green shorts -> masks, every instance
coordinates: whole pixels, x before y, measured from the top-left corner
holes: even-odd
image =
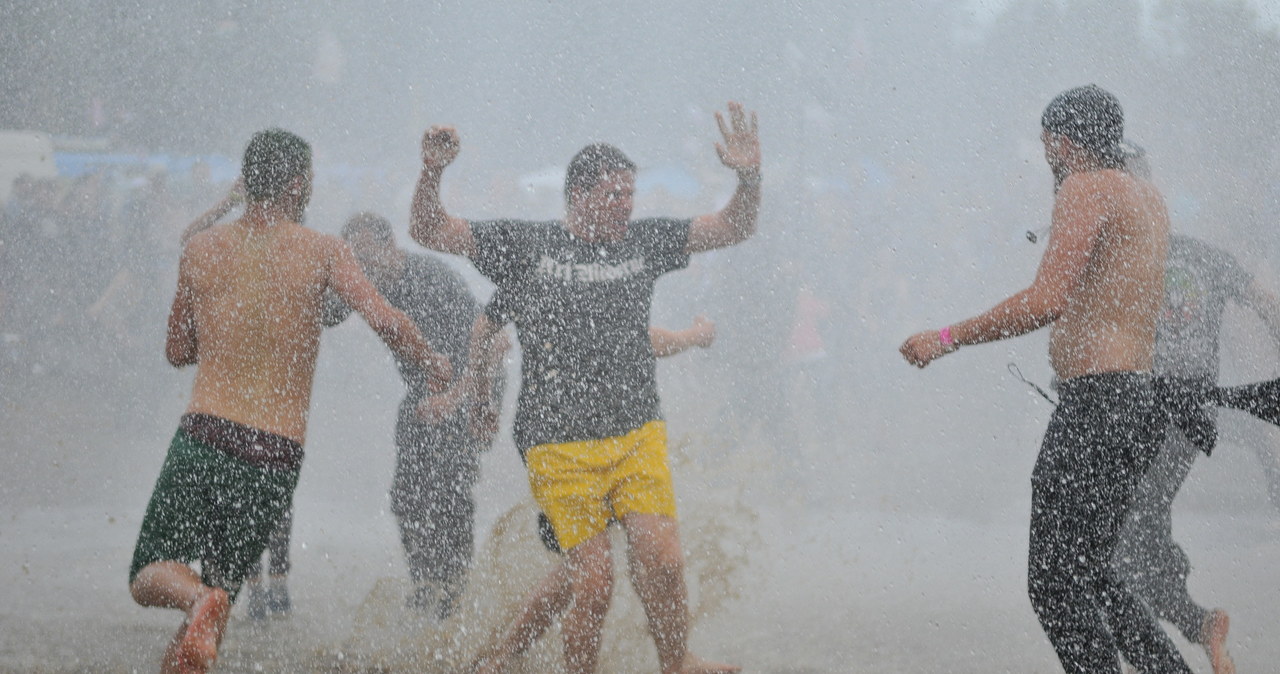
[[[297,468],[277,468],[258,466],[202,443],[180,428],[175,434],[147,508],[129,571],[130,584],[144,566],[161,561],[200,562],[202,580],[207,586],[223,588],[234,599],[245,577],[260,558],[272,532],[291,503],[298,476]]]

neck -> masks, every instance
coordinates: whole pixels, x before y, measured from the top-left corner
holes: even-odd
[[[272,226],[282,223],[292,223],[296,221],[289,211],[293,210],[278,202],[251,202],[247,204],[243,220],[252,225],[263,226]]]
[[[605,243],[620,240],[624,235],[626,231],[611,231],[597,226],[576,210],[570,209],[566,216],[566,229],[574,236],[590,243]]]

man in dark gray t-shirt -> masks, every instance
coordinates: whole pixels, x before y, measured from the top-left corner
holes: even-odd
[[[461,593],[473,555],[475,506],[472,495],[479,474],[479,454],[492,446],[493,433],[473,434],[468,420],[470,408],[460,404],[439,423],[426,423],[415,412],[428,390],[424,374],[412,364],[397,357],[396,364],[408,390],[400,406],[396,426],[396,466],[390,495],[414,589],[408,605],[445,619]],[[407,253],[396,246],[389,221],[371,213],[361,213],[348,220],[341,233],[369,278],[388,302],[406,313],[432,345],[460,369],[468,364],[471,327],[481,308],[459,273],[435,256]],[[324,323],[333,326],[345,319],[351,310],[339,302],[328,302]],[[504,383],[499,377],[488,393],[487,405],[499,405]]]
[[[573,600],[562,621],[566,665],[573,674],[595,671],[613,578],[608,522],[617,519],[627,533],[633,583],[643,604],[663,674],[737,671],[736,667],[703,661],[688,651],[688,609],[673,490],[654,378],[654,354],[648,339],[649,307],[656,278],[686,265],[689,254],[737,244],[754,233],[760,200],[760,150],[755,118],[731,102],[728,123],[716,114],[724,143],[716,146],[721,162],[737,174],[738,186],[724,209],[692,219],[632,219],[636,166],[618,148],[603,144],[588,145],[573,158],[565,175],[566,214],[563,221],[527,222],[508,220],[473,223],[447,214],[439,197],[442,171],[458,155],[459,139],[453,128],[433,127],[424,135],[422,172],[414,198],[410,233],[417,242],[435,250],[465,255],[511,299],[509,319],[515,323],[524,359],[516,432],[535,498],[553,524],[571,576]],[[476,324],[472,343],[497,332],[502,323],[482,317]]]
[[[1206,647],[1216,672],[1232,670],[1226,651],[1227,615],[1222,609],[1207,610],[1192,600],[1186,584],[1191,568],[1187,555],[1172,538],[1171,508],[1176,495],[1188,475],[1199,448],[1177,425],[1171,425],[1162,448],[1138,487],[1113,556],[1113,566],[1129,586],[1144,599],[1158,617],[1175,625],[1189,641]],[[1265,321],[1280,345],[1280,300],[1259,286],[1252,276],[1228,253],[1189,236],[1171,235],[1165,275],[1165,303],[1158,320],[1154,364],[1156,374],[1201,385],[1216,386],[1219,373],[1219,339],[1223,314],[1229,302],[1253,309]],[[1258,446],[1258,454],[1269,473],[1276,473],[1275,457],[1270,446]],[[1211,422],[1217,410],[1209,408]]]

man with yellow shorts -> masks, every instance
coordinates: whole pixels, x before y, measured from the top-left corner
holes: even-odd
[[[472,349],[481,349],[506,322],[514,322],[522,350],[522,378],[514,435],[528,466],[531,489],[557,532],[571,578],[573,600],[562,621],[566,666],[575,674],[595,671],[614,578],[607,521],[617,518],[627,534],[631,579],[644,606],[663,673],[738,671],[734,666],[706,662],[688,652],[688,608],[673,492],[666,457],[666,436],[657,393],[655,353],[649,338],[649,313],[655,281],[664,274],[687,266],[690,254],[737,244],[754,234],[760,199],[760,150],[755,118],[731,103],[728,122],[716,114],[724,142],[716,148],[723,164],[737,173],[739,185],[722,210],[692,219],[659,218],[631,219],[637,166],[618,149],[605,143],[587,146],[572,159],[565,175],[566,218],[539,222],[500,220],[473,223],[446,213],[439,195],[443,170],[457,155],[460,144],[454,129],[434,126],[425,134],[422,147],[423,167],[411,209],[410,236],[429,249],[467,256],[507,297],[501,315],[490,305],[473,330]],[[470,371],[464,382],[475,400],[487,382]]]

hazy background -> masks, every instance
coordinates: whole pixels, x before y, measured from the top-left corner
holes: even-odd
[[[734,177],[715,160],[713,113],[734,99],[759,113],[766,179],[759,235],[737,248],[696,257],[690,267],[659,282],[653,320],[677,328],[704,312],[721,327],[714,348],[663,362],[659,374],[673,439],[689,456],[676,473],[695,591],[722,600],[694,630],[700,649],[762,671],[1059,671],[1024,596],[1030,470],[1050,406],[1006,370],[1010,362],[1043,386],[1050,377],[1043,334],[963,351],[917,373],[895,351],[909,333],[971,316],[1029,282],[1043,248],[1023,235],[1048,224],[1052,182],[1038,140],[1040,110],[1056,92],[1092,81],[1116,93],[1126,108],[1128,135],[1147,148],[1176,225],[1232,252],[1265,283],[1276,289],[1280,52],[1271,5],[1203,0],[815,3],[732,5],[655,0],[636,7],[601,3],[132,3],[0,2],[0,128],[52,133],[62,175],[16,188],[0,226],[0,560],[0,671],[151,668],[177,614],[139,609],[129,600],[123,574],[146,500],[192,379],[163,362],[163,322],[176,276],[179,231],[226,191],[250,133],[275,124],[302,134],[316,147],[317,185],[307,224],[332,233],[357,209],[384,212],[404,237],[421,131],[433,122],[456,125],[464,148],[443,183],[447,207],[464,217],[561,215],[559,172],[579,147],[600,139],[620,145],[641,167],[637,214],[697,215],[723,206]],[[233,627],[227,669],[316,669],[315,654],[360,646],[401,621],[352,618],[405,573],[385,496],[392,470],[394,410],[403,391],[385,349],[355,321],[327,334],[319,367],[294,537],[296,616],[283,633]],[[1243,420],[1213,459],[1200,461],[1175,510],[1178,534],[1196,565],[1191,587],[1206,603],[1231,609],[1237,663],[1264,670],[1280,657],[1274,510],[1253,449],[1280,448],[1276,432]],[[1255,317],[1233,309],[1224,332],[1224,382],[1277,376],[1277,351]],[[478,496],[480,541],[529,491],[507,434],[487,457]],[[488,583],[472,583],[477,607],[522,590],[531,563],[480,555]],[[791,338],[800,305],[816,313],[824,348],[796,349]],[[483,298],[491,288],[463,261],[454,260]],[[446,629],[455,634],[476,633],[495,613]]]

